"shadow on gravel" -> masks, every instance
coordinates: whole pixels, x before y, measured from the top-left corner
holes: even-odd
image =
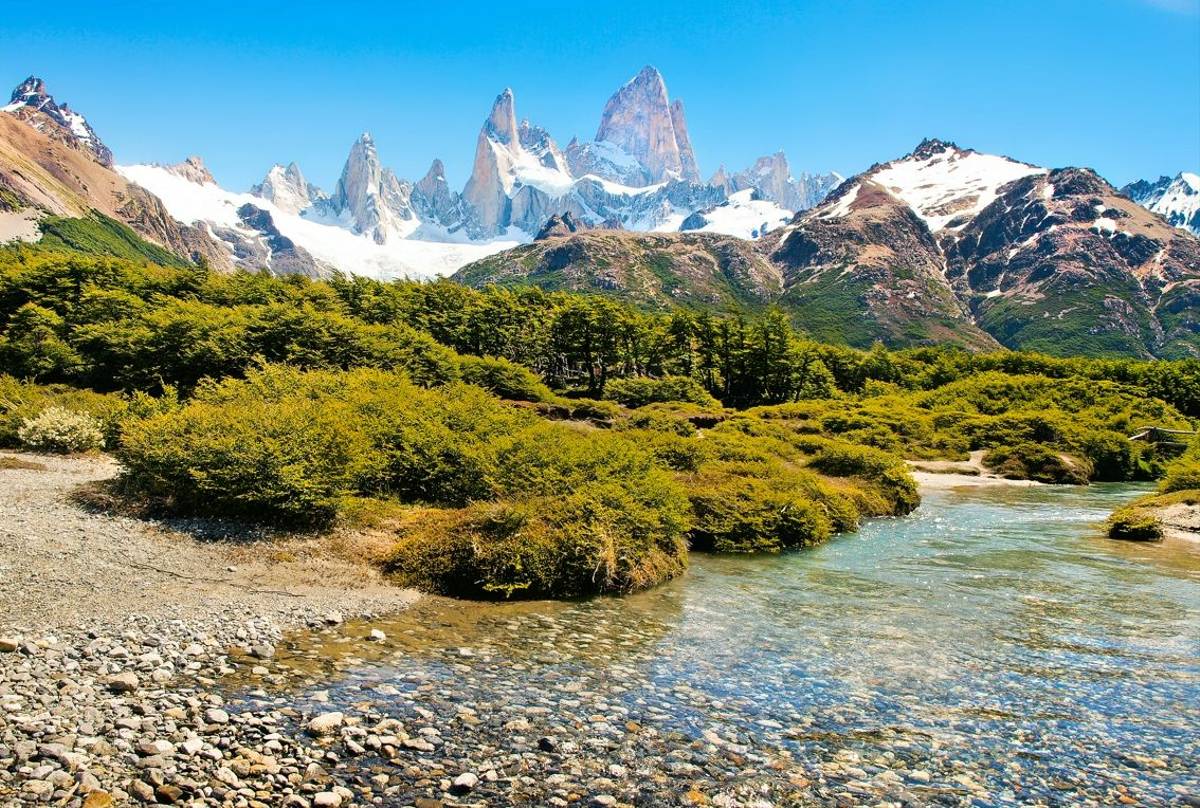
[[[75,505],[89,512],[135,519],[151,523],[160,528],[187,535],[197,540],[243,544],[250,544],[316,537],[320,532],[291,530],[255,523],[210,517],[192,517],[175,513],[169,500],[148,498],[140,495],[136,498],[126,495],[119,478],[83,484],[70,493],[69,498]]]

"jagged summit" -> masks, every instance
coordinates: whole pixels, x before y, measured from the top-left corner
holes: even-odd
[[[949,151],[964,152],[953,141],[946,141],[936,138],[927,138],[922,139],[922,140],[908,156],[920,159],[928,159],[939,154]]]
[[[30,102],[49,98],[45,88],[44,79],[31,75],[15,88],[10,98],[10,103],[33,106]]]
[[[9,104],[0,107],[0,111],[14,115],[55,140],[86,152],[94,159],[106,167],[111,167],[113,163],[112,152],[99,138],[84,116],[70,109],[66,103],[58,104],[47,91],[45,81],[36,75],[31,75],[14,89]]]
[[[546,221],[535,237],[534,241],[541,241],[549,238],[563,236],[589,229],[585,224],[578,220],[568,211],[560,215],[556,213]]]
[[[671,105],[663,76],[652,66],[647,66],[612,95],[605,105],[595,139],[597,143],[609,144],[637,161],[644,170],[646,182],[653,183],[674,178],[699,183],[699,174],[688,136],[682,104]]]
[[[294,161],[285,166],[276,163],[268,172],[262,183],[254,186],[249,190],[251,194],[271,201],[281,210],[291,213],[299,213],[316,203],[324,201],[327,197],[319,188],[308,182],[299,166]]]
[[[509,88],[505,88],[496,98],[494,102],[486,124],[486,128],[489,134],[501,143],[509,146],[517,140],[517,124],[515,114],[515,104],[513,91]]]
[[[211,183],[215,185],[215,180],[199,155],[191,155],[180,163],[166,167],[168,171],[189,181],[199,184]]]

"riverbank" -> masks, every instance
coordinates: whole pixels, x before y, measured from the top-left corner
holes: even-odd
[[[287,706],[244,703],[234,710],[216,681],[241,671],[247,682],[282,683],[287,677],[266,667],[286,632],[403,610],[419,598],[416,592],[388,585],[368,564],[354,562],[350,538],[287,537],[267,545],[250,537],[232,541],[230,527],[214,522],[158,523],[89,510],[75,501],[78,493],[114,477],[117,465],[108,457],[56,457],[0,452],[0,804],[45,803],[92,808],[146,802],[216,805],[340,805],[356,799],[321,770],[326,754],[302,733],[284,734]]]
[[[985,467],[981,461],[986,451],[978,450],[970,453],[967,461],[912,460],[906,461],[913,477],[922,492],[947,490],[967,486],[1007,486],[1026,487],[1043,485],[1035,481],[1010,479],[999,476]]]

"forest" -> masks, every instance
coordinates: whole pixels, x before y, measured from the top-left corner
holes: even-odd
[[[905,459],[964,459],[982,449],[986,466],[1006,476],[1066,483],[1188,476],[1195,454],[1176,460],[1127,437],[1146,424],[1187,430],[1200,415],[1200,360],[1075,359],[1011,352],[977,354],[941,347],[860,350],[812,341],[777,311],[734,317],[692,311],[648,312],[596,296],[343,277],[326,281],[172,266],[43,247],[0,248],[0,446],[55,451],[108,450],[124,465],[118,495],[165,512],[262,522],[288,531],[368,524],[394,537],[376,561],[401,581],[439,592],[483,598],[564,596],[639,590],[682,572],[689,551],[757,552],[807,546],[855,529],[865,517],[905,514],[920,502]]]

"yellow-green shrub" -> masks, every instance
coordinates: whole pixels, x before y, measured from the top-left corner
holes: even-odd
[[[666,376],[661,378],[631,377],[609,380],[603,393],[606,399],[616,401],[627,407],[635,408],[657,402],[686,402],[709,407],[716,407],[720,404],[709,394],[699,382],[689,377],[681,376]]]
[[[634,486],[617,482],[591,481],[559,496],[543,496],[525,500],[477,503],[463,509],[431,513],[402,535],[386,567],[404,583],[444,594],[471,597],[572,597],[609,592],[628,592],[646,588],[681,573],[686,566],[686,545],[682,537],[688,519],[687,504],[676,485],[660,471],[654,471]]]

